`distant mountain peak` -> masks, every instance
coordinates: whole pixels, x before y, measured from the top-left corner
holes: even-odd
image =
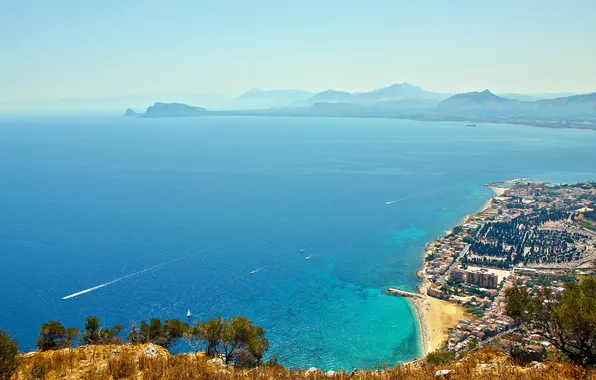
[[[409,83],[403,82],[405,83],[395,83],[389,86],[388,88],[404,88],[419,89],[421,90],[422,88],[416,85]]]
[[[264,91],[258,88],[252,88],[250,89],[249,89],[240,95],[241,96],[249,95],[260,94],[264,92]]]
[[[125,117],[137,117],[140,115],[131,108],[128,108],[124,114],[122,115]]]
[[[233,100],[228,106],[229,107],[239,109],[264,109],[290,106],[297,102],[303,101],[314,95],[314,93],[308,91],[291,89],[273,90],[267,90],[256,88],[252,88],[243,93]]]
[[[496,95],[486,88],[484,91],[478,92],[472,92],[457,94],[443,101],[439,104],[439,108],[446,110],[458,110],[483,108],[500,109],[505,106],[515,106],[520,102],[513,100],[504,98]]]

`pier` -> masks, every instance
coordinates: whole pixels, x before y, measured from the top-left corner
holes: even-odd
[[[392,295],[405,297],[414,298],[424,298],[424,296],[423,295],[419,293],[415,293],[397,289],[393,288],[389,288],[388,287],[387,292]]]

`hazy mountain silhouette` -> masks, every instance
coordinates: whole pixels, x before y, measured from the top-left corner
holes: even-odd
[[[125,117],[137,117],[140,115],[131,108],[128,108],[124,114],[122,115]]]
[[[532,93],[528,94],[512,93],[499,93],[498,96],[509,99],[521,101],[535,101],[545,99],[552,99],[577,95],[573,93]]]
[[[439,110],[452,111],[456,111],[474,109],[503,109],[518,106],[520,102],[518,101],[497,96],[487,89],[481,92],[473,92],[457,94],[447,99],[440,102],[438,106]]]
[[[226,108],[233,109],[239,109],[243,110],[252,109],[262,109],[284,107],[290,106],[295,103],[303,101],[314,95],[313,92],[298,90],[269,90],[251,89],[226,104]]]
[[[448,98],[450,94],[444,94],[427,91],[417,86],[406,83],[394,84],[390,86],[368,92],[358,94],[357,97],[359,101],[386,101],[393,100],[416,99],[441,100]]]
[[[330,89],[319,93],[307,99],[307,103],[312,105],[318,103],[331,103],[352,102],[356,100],[356,96],[352,93]]]
[[[271,98],[276,98],[277,104],[287,104],[277,107],[212,111],[199,107],[193,107],[178,103],[157,103],[140,117],[236,116],[310,116],[333,117],[376,117],[430,120],[471,121],[486,123],[504,123],[523,124],[553,127],[567,127],[596,129],[596,93],[530,101],[515,100],[496,95],[488,90],[457,94],[440,101],[448,95],[423,90],[419,87],[408,84],[396,84],[391,86],[364,93],[352,93],[334,90],[327,90],[297,102],[291,102],[296,99],[310,94],[306,92],[290,90],[272,91],[252,90],[242,95],[243,98],[271,105]]]
[[[158,102],[152,106],[148,107],[146,112],[139,117],[149,118],[170,117],[185,117],[202,116],[210,112],[204,108],[191,106],[185,104],[177,103],[164,103]]]

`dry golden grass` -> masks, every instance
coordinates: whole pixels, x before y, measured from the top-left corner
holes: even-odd
[[[407,366],[398,366],[392,369],[360,372],[356,374],[338,373],[331,377],[319,371],[306,376],[304,371],[292,370],[281,368],[261,368],[250,370],[236,370],[232,368],[217,366],[202,355],[187,354],[171,355],[165,350],[156,346],[146,345],[138,346],[123,345],[119,346],[87,346],[50,352],[38,352],[25,354],[21,365],[13,379],[79,379],[100,380],[123,379],[157,380],[204,379],[360,379],[395,379],[434,380],[436,372],[442,368],[456,371],[448,378],[452,380],[485,379],[530,380],[591,379],[596,377],[586,370],[569,363],[547,362],[544,369],[514,366],[503,352],[491,348],[481,349],[458,362],[437,366],[426,364],[422,362]],[[146,355],[144,350],[149,346],[157,350],[157,357],[153,358]]]

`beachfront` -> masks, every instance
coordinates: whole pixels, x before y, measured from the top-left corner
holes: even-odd
[[[462,223],[426,245],[424,268],[416,273],[423,283],[419,287],[420,297],[410,297],[419,319],[424,354],[440,348],[446,341],[448,349],[457,353],[510,332],[515,328],[515,322],[505,314],[504,291],[510,286],[523,284],[529,288],[546,283],[556,283],[558,292],[563,289],[561,279],[565,279],[571,268],[580,275],[588,273],[596,259],[596,234],[589,218],[594,207],[591,201],[596,198],[596,185],[586,182],[573,185],[554,185],[543,183],[530,183],[525,179],[516,179],[486,185],[496,193],[479,212],[465,217]],[[538,346],[531,340],[530,345]]]
[[[425,356],[430,352],[437,350],[448,340],[450,330],[458,325],[461,320],[470,319],[471,315],[467,312],[465,307],[459,303],[437,298],[429,295],[429,290],[431,287],[431,283],[428,279],[428,275],[427,271],[429,263],[425,261],[423,268],[416,273],[423,283],[418,288],[420,297],[415,297],[404,295],[408,298],[415,310],[419,321],[422,349]],[[466,224],[474,220],[486,218],[497,212],[493,207],[493,198],[503,196],[507,189],[507,187],[501,187],[517,179],[486,185],[495,192],[495,196],[490,198],[485,204],[480,211],[463,218],[462,224]],[[399,293],[390,291],[390,293],[400,296]],[[427,243],[427,249],[434,241]]]

